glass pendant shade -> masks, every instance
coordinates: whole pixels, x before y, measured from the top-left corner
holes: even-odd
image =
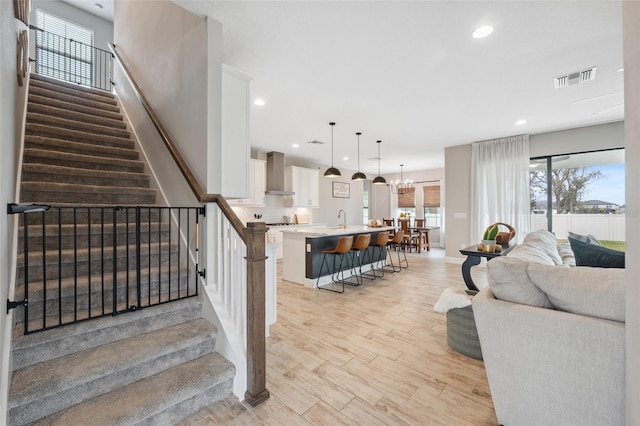
[[[331,167],[326,170],[324,174],[324,177],[333,178],[341,177],[341,173],[338,169],[334,167],[333,162],[333,129],[336,123],[334,122],[330,122],[331,130]]]
[[[386,184],[386,182],[385,178],[380,175],[380,144],[383,142],[380,140],[377,141],[378,147],[378,176],[377,176],[373,179],[372,184],[377,185],[381,185]]]
[[[357,132],[356,134],[358,138],[358,158],[357,156],[358,164],[358,170],[357,172],[353,174],[351,179],[354,181],[361,181],[366,180],[366,175],[359,170],[360,162],[360,151],[359,146],[360,148],[360,143],[359,139],[361,134],[361,132]]]

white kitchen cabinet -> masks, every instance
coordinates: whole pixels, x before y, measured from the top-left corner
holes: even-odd
[[[292,207],[306,207],[315,208],[319,207],[319,174],[318,170],[305,168],[294,166],[290,166],[286,168],[285,179],[285,190],[294,192]]]
[[[249,174],[249,182],[250,184],[249,197],[245,198],[235,199],[228,200],[231,205],[258,206],[265,206],[266,176],[266,162],[263,160],[251,159]]]

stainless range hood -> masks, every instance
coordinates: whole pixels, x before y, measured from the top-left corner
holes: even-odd
[[[267,153],[266,171],[267,187],[265,194],[270,195],[293,195],[296,193],[289,191],[285,191],[284,160],[284,154],[279,152],[272,152]]]

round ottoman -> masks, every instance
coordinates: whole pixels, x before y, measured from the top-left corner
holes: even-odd
[[[468,307],[451,309],[446,313],[447,321],[447,342],[453,349],[467,356],[477,359],[483,359],[473,313],[472,306],[466,306]]]

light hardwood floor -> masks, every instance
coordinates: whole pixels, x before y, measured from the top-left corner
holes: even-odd
[[[307,288],[278,279],[278,322],[271,327],[271,336],[267,340],[267,386],[272,398],[255,408],[233,398],[214,404],[181,423],[181,425],[339,425],[417,425],[436,424],[459,425],[497,425],[483,363],[455,352],[447,345],[445,315],[433,312],[433,305],[446,287],[464,288],[459,265],[445,263],[443,250],[435,249],[428,252],[409,255],[409,268],[373,281],[366,281],[362,287],[350,287],[342,294]],[[474,279],[486,280],[482,268],[474,268]]]

